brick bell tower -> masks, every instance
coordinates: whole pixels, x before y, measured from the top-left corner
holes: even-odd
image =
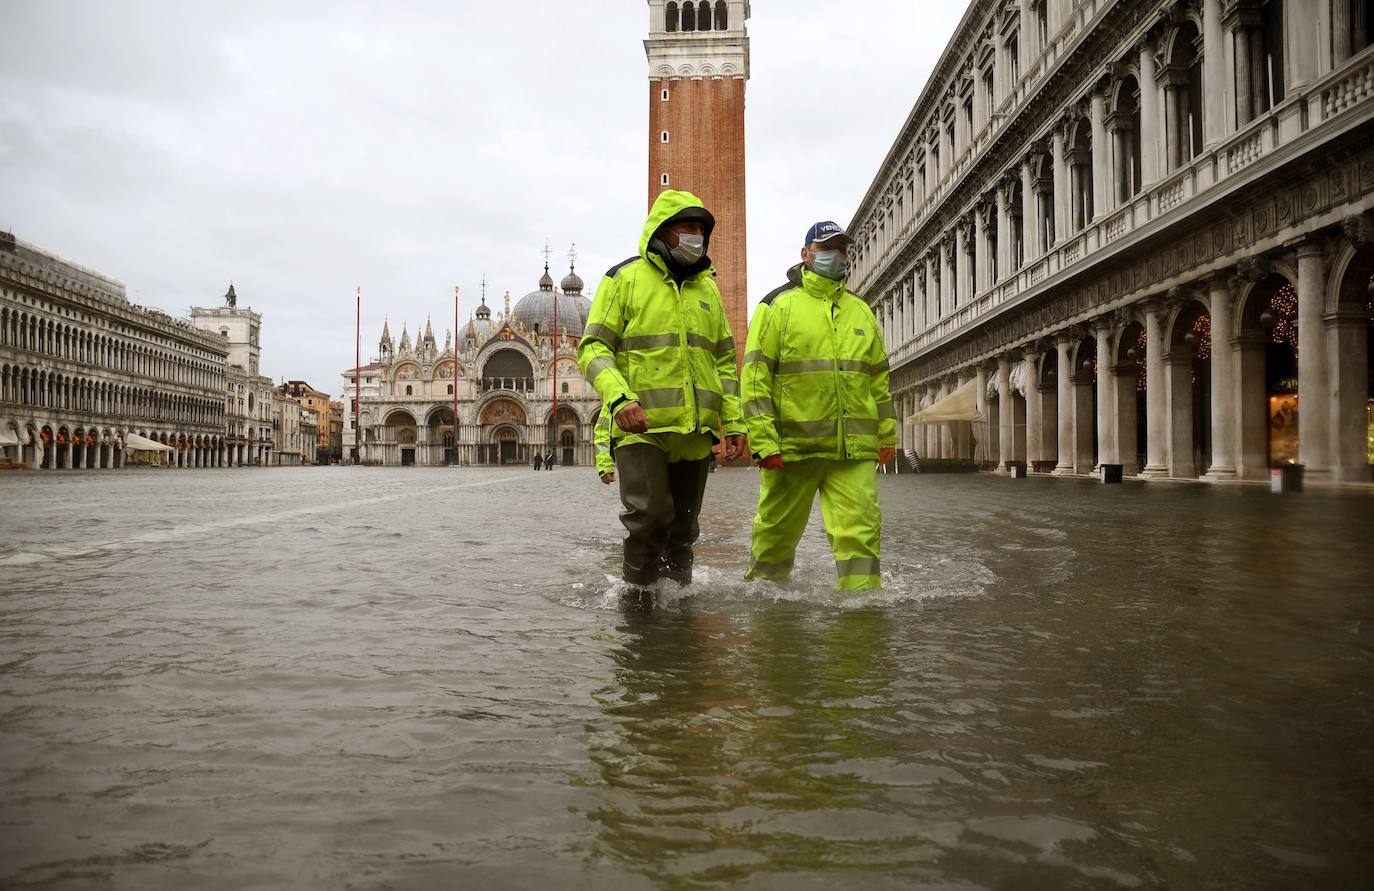
[[[749,43],[745,24],[750,15],[750,0],[648,0],[651,33],[645,43],[649,72],[649,126],[648,203],[650,207],[661,192],[671,188],[697,194],[716,219],[708,252],[717,269],[717,282],[741,361],[747,328],[747,297],[745,172],[745,88],[749,73]]]

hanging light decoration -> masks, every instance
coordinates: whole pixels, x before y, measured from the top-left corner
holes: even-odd
[[[1264,315],[1269,314],[1273,319],[1272,327],[1268,327],[1271,344],[1290,346],[1296,354],[1298,346],[1297,329],[1297,293],[1293,285],[1286,283],[1275,292],[1265,313],[1261,313],[1261,324],[1264,324]]]

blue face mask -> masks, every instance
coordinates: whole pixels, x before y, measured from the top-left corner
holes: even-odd
[[[838,250],[816,251],[812,266],[813,271],[818,275],[824,278],[837,281],[843,278],[847,270],[847,259],[844,252]]]

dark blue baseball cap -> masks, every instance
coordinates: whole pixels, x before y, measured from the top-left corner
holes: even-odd
[[[810,227],[806,235],[804,246],[813,243],[823,243],[837,237],[849,244],[852,240],[839,225],[830,220],[816,223]]]

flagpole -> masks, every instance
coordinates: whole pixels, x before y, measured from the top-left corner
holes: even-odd
[[[362,395],[360,387],[360,346],[361,290],[359,285],[355,292],[355,398],[354,402],[355,450],[355,463],[361,463],[362,459],[361,443],[362,433],[360,418]]]
[[[459,342],[458,331],[458,285],[454,285],[453,290],[453,463],[458,463],[458,346]]]
[[[558,406],[558,357],[560,342],[558,322],[558,291],[554,288],[553,295],[553,326],[554,342],[553,356],[554,360],[552,381],[553,381],[553,411],[554,453],[557,456],[561,445],[561,439],[559,435],[557,416]],[[561,456],[559,456],[559,463],[561,463]]]

